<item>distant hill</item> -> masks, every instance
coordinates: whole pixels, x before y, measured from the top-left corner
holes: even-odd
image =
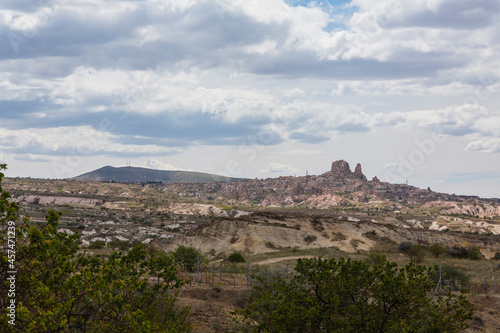
[[[185,171],[171,171],[159,170],[137,167],[118,167],[107,166],[73,178],[71,179],[86,181],[111,181],[131,183],[136,182],[142,183],[149,182],[167,182],[171,183],[176,182],[228,182],[232,181],[243,180],[243,178],[233,178],[210,174],[197,172]]]

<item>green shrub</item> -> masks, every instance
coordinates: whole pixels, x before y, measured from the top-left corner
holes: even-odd
[[[450,256],[456,258],[460,258],[464,259],[468,258],[468,249],[460,246],[452,246],[454,247],[450,248],[448,252]]]
[[[241,253],[237,252],[235,252],[228,256],[228,261],[235,263],[245,263],[246,261],[244,257]]]
[[[131,247],[131,243],[127,241],[119,240],[114,240],[110,242],[109,241],[108,246],[112,249],[118,248],[118,249],[123,251]]]
[[[250,304],[243,309],[235,312],[242,320],[242,331],[249,332],[436,332],[459,333],[468,327],[467,320],[472,318],[474,306],[464,296],[450,293],[445,297],[433,297],[429,292],[433,290],[434,285],[428,276],[430,270],[413,262],[399,268],[397,264],[385,261],[378,265],[370,265],[366,262],[341,258],[339,261],[314,258],[312,259],[299,259],[295,268],[296,273],[291,279],[281,276],[272,276],[260,275],[250,297]]]
[[[496,252],[493,258],[491,259],[496,260],[500,260],[500,252]]]
[[[443,245],[439,244],[432,244],[428,249],[437,259],[440,255],[442,257],[446,255],[448,251]]]
[[[369,262],[371,264],[378,265],[386,261],[386,259],[385,255],[377,253],[371,252],[368,255],[367,262]]]
[[[411,245],[408,249],[404,251],[409,257],[419,263],[423,261],[425,257],[425,251],[423,247],[418,245]]]
[[[442,278],[441,283],[442,287],[447,287],[447,280],[450,280],[449,284],[451,289],[459,291],[459,287],[462,288],[468,288],[469,284],[469,277],[464,272],[457,268],[453,266],[445,264],[441,266],[441,274]],[[435,266],[435,268],[430,276],[432,280],[437,284],[439,280],[439,268]]]
[[[107,242],[98,240],[91,243],[90,244],[88,247],[90,249],[103,249],[106,245],[106,243]]]
[[[401,242],[398,247],[399,251],[405,251],[407,250],[413,245],[412,242],[406,241],[402,242]]]
[[[475,247],[468,250],[468,258],[472,260],[478,260],[482,258],[482,255],[480,249]]]
[[[410,242],[406,241],[405,242],[401,242],[398,247],[399,250],[407,255],[418,263],[422,262],[425,257],[425,251],[423,247],[419,245],[415,245]]]
[[[198,259],[198,263],[200,266],[208,262],[204,255],[200,251],[193,247],[188,247],[181,245],[179,245],[175,252],[171,253],[176,261],[184,266],[188,272],[195,272],[197,265],[197,257]]]
[[[308,244],[309,244],[315,241],[318,238],[314,235],[308,235],[304,237],[304,241]]]

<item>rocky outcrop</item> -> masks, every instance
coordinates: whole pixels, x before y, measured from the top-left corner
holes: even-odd
[[[24,196],[25,195],[13,198],[18,202],[21,203],[37,204],[46,205],[64,205],[71,204],[94,207],[102,205],[105,201],[97,199],[92,199],[76,197],[52,196],[46,196],[30,195]]]
[[[332,163],[331,171],[330,172],[333,176],[338,177],[346,177],[352,175],[349,164],[345,161],[343,160],[339,160]]]
[[[168,208],[168,212],[169,211],[176,214],[195,215],[211,216],[222,217],[229,217],[236,218],[242,216],[252,214],[249,212],[238,210],[224,210],[218,207],[211,205],[207,204],[185,203],[177,203]]]
[[[361,164],[359,162],[356,166],[354,173],[354,176],[364,181],[367,181],[367,179],[365,175],[362,172]]]
[[[431,201],[433,202],[428,202],[422,205],[423,208],[440,208],[440,214],[447,215],[459,215],[476,216],[480,218],[498,218],[500,215],[500,206],[495,205],[486,203],[480,203],[478,204],[472,203],[450,202],[438,201]]]
[[[359,179],[363,181],[367,181],[366,176],[362,172],[361,164],[359,163],[357,164],[354,172],[352,172],[349,165],[345,160],[339,160],[332,163],[331,171],[328,174],[333,177],[341,179],[346,178],[355,178]]]

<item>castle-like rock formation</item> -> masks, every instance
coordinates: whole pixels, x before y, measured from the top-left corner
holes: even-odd
[[[339,160],[334,162],[333,161],[332,166],[330,172],[333,176],[338,177],[346,177],[352,174],[349,164],[345,161],[343,160]]]
[[[340,178],[352,177],[357,178],[364,181],[368,181],[366,177],[362,172],[361,164],[359,163],[357,164],[354,172],[352,172],[349,165],[347,161],[341,160],[339,160],[334,162],[333,161],[332,166],[330,172],[329,172],[333,177]]]

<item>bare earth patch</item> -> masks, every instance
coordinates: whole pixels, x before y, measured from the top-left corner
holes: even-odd
[[[254,263],[257,264],[262,265],[271,264],[286,260],[306,259],[314,258],[317,256],[308,255],[304,255],[306,256],[294,256],[277,258],[273,258],[258,262]]]

